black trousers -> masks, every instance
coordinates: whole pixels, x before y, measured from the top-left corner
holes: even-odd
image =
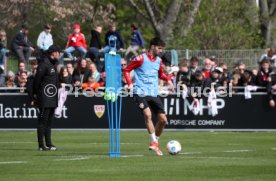
[[[45,139],[46,146],[50,146],[52,145],[51,134],[51,130],[52,122],[54,118],[54,114],[55,108],[39,108],[40,111],[38,119],[37,133],[37,137],[39,146],[40,147],[44,146],[44,137]]]

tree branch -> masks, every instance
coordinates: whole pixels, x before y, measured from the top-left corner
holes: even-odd
[[[130,4],[135,8],[136,12],[137,12],[144,18],[150,21],[150,19],[145,15],[143,11],[141,11],[141,10],[138,6],[133,0],[129,0]]]
[[[159,30],[160,30],[159,24],[156,20],[155,16],[150,4],[149,0],[144,0],[145,7],[150,18],[150,20],[153,26],[156,33],[159,34]]]
[[[168,9],[165,17],[163,21],[164,21],[164,26],[165,28],[168,24],[170,26],[172,24],[176,21],[177,17],[177,16],[179,13],[181,6],[183,2],[182,0],[173,0],[170,5]]]
[[[201,0],[194,0],[192,6],[193,9],[192,10],[190,15],[187,20],[187,22],[183,24],[184,26],[182,27],[183,31],[182,30],[181,36],[187,36],[187,34],[191,28],[194,22],[194,20],[195,16],[199,9],[201,2]]]

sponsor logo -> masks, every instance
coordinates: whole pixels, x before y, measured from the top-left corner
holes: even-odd
[[[104,115],[105,111],[105,105],[94,105],[94,111],[97,117],[100,118]]]
[[[140,109],[144,109],[144,104],[142,103],[140,103],[139,106]]]

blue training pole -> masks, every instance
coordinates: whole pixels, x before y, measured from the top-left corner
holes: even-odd
[[[110,141],[109,146],[109,155],[111,158],[114,157],[119,157],[121,156],[120,149],[120,129],[122,102],[122,98],[120,95],[120,100],[118,100],[118,96],[120,93],[119,91],[122,85],[121,59],[120,55],[109,54],[105,54],[105,58],[106,78],[106,89],[105,96],[108,114],[109,132],[109,137]]]

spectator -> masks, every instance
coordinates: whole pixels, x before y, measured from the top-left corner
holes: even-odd
[[[236,68],[237,68],[237,70],[241,73],[239,74],[243,74],[246,69],[246,66],[244,62],[240,61],[239,61]]]
[[[210,77],[212,69],[212,61],[211,60],[207,58],[208,59],[205,59],[203,63],[203,67],[202,71],[205,79],[208,79]]]
[[[223,72],[222,68],[218,67],[216,67],[211,73],[209,77],[210,78],[208,78],[204,81],[203,86],[204,89],[208,87],[209,88],[211,88],[211,86],[214,82],[215,83],[215,87],[213,88],[216,88],[222,86],[223,86],[223,84],[220,79],[220,77]]]
[[[19,63],[21,62],[25,64],[25,66],[28,61],[31,54],[34,50],[33,46],[28,37],[29,30],[26,24],[23,24],[21,29],[15,36],[12,41],[12,49],[16,54],[19,59]]]
[[[41,50],[43,52],[48,50],[48,49],[52,44],[53,46],[53,40],[51,32],[52,26],[50,24],[46,24],[44,27],[44,31],[42,31],[39,35],[38,39],[37,40],[37,45],[40,51]]]
[[[31,61],[31,75],[34,75],[36,72],[38,65],[38,61],[35,59]]]
[[[224,63],[220,63],[219,66],[220,67],[222,68],[223,72],[221,76],[221,80],[223,84],[223,86],[227,87],[228,82],[230,81],[231,77],[230,73],[228,72],[228,68],[226,64]]]
[[[104,87],[106,82],[106,74],[107,73],[103,72],[102,71],[101,76],[99,83],[101,87]]]
[[[81,87],[81,79],[79,75],[75,75],[73,78],[73,83],[74,87]]]
[[[263,59],[260,64],[260,69],[257,75],[256,79],[256,83],[258,86],[267,87],[267,77],[268,79],[270,72],[271,74],[270,61],[267,59]]]
[[[146,52],[145,46],[145,42],[143,37],[141,33],[138,29],[138,27],[134,24],[132,24],[131,27],[132,32],[131,37],[131,41],[130,45],[127,49],[125,53],[125,56],[128,61],[130,59],[129,54],[131,53],[135,56],[139,55],[138,54],[137,50],[141,47],[142,47],[142,51],[145,52]]]
[[[88,82],[82,84],[81,87],[82,89],[86,89],[86,93],[93,92],[100,87],[100,85],[93,77],[89,77],[88,80]]]
[[[127,63],[126,59],[122,58],[121,61],[121,63],[122,73],[126,67],[127,67]],[[127,87],[127,82],[124,76],[123,77],[123,73],[122,76],[122,87]],[[130,79],[133,80],[134,76],[134,71],[131,71],[130,74]]]
[[[66,67],[67,69],[69,74],[72,75],[73,75],[74,68],[73,67],[72,63],[68,63],[67,65],[66,63]]]
[[[127,63],[126,59],[122,58],[121,61],[122,72],[123,72],[127,65]],[[131,71],[130,74],[131,81],[132,80],[134,79],[134,71]],[[125,76],[122,77],[125,81],[124,77]]]
[[[31,105],[35,105],[35,101],[33,100],[35,100],[33,92],[34,80],[34,78],[36,74],[38,65],[38,61],[35,59],[31,61],[31,74],[28,76],[27,81],[26,90],[29,96],[32,101],[31,100]],[[41,60],[43,60],[42,58]]]
[[[179,70],[176,76],[176,82],[177,80],[176,84],[179,85],[185,86],[188,87],[190,83],[190,79],[191,79],[189,72],[190,72],[188,66],[187,62],[183,62],[179,64]]]
[[[18,82],[18,87],[20,88],[19,92],[20,90],[20,93],[24,93],[26,89],[27,85],[27,78],[25,78],[22,76],[23,77],[19,77]]]
[[[21,71],[17,79],[17,83],[16,81],[18,87],[20,87],[20,83],[24,83],[25,80],[27,83],[28,74],[27,76],[27,71],[23,71],[22,73]]]
[[[233,71],[231,79],[229,83],[229,87],[232,87],[241,86],[241,75],[239,71],[239,69],[238,71],[237,69]],[[239,89],[234,89],[232,88],[233,93],[239,92]]]
[[[192,77],[196,71],[200,70],[198,66],[199,65],[199,61],[197,57],[192,57],[190,60],[189,72],[189,76]]]
[[[5,69],[6,57],[6,49],[7,45],[6,32],[4,30],[0,30],[0,69],[4,70]]]
[[[39,60],[43,60],[43,56],[51,45],[53,45],[53,40],[51,32],[52,26],[50,24],[46,24],[44,27],[44,29],[39,35],[37,41],[37,46],[39,50],[40,56],[39,55]]]
[[[86,58],[85,60],[84,58],[79,61],[78,66],[75,70],[74,68],[73,77],[73,81],[74,83],[79,81],[79,85],[83,84],[84,83],[88,82],[88,78],[92,75],[91,74],[88,68],[87,67],[87,63]]]
[[[271,61],[272,65],[276,63],[276,48],[269,48],[265,50],[266,52],[266,53],[262,55],[258,61],[259,65],[262,61],[262,60],[266,59],[270,61]]]
[[[0,69],[0,87],[5,87],[5,77],[4,70]]]
[[[194,88],[198,87],[196,88],[200,87],[202,88],[204,80],[204,78],[203,73],[199,70],[198,70],[194,73],[194,77],[195,78],[191,79],[190,83],[190,87],[194,87]]]
[[[270,75],[267,80],[268,80],[267,93],[268,93],[269,103],[270,107],[273,108],[275,107],[275,104],[276,96],[274,95],[276,91],[276,68],[274,67],[273,71]]]
[[[81,56],[81,58],[85,58],[87,50],[87,44],[86,46],[85,36],[81,33],[80,28],[81,28],[79,24],[75,24],[73,27],[73,33],[69,36],[66,48],[64,52],[65,55],[73,61],[75,60],[72,55],[72,52],[76,51],[76,50],[80,52]]]
[[[127,62],[123,57],[121,60],[122,71],[126,68],[127,64]]]
[[[239,86],[255,85],[254,78],[252,71],[246,70],[245,70],[243,74],[242,74],[239,82]]]
[[[212,64],[212,69],[214,69],[218,66],[218,62],[219,62],[217,58],[215,56],[211,56],[209,59],[211,60]]]
[[[100,80],[100,74],[97,69],[96,64],[92,62],[89,66],[90,73],[92,78],[97,82]]]
[[[6,87],[11,88],[12,88],[16,87],[15,80],[15,75],[12,71],[8,71],[6,78]]]
[[[18,78],[21,74],[22,73],[26,71],[26,67],[25,63],[21,62],[20,62],[18,67],[18,71],[15,76],[15,83],[18,84]]]
[[[73,84],[72,74],[71,76],[70,74],[67,67],[62,67],[59,74],[59,82],[61,85],[61,86],[66,84],[71,85]]]
[[[116,48],[117,51],[123,52],[124,46],[123,38],[122,37],[119,31],[117,30],[116,29],[115,23],[111,23],[109,26],[109,31],[106,33],[105,38],[105,43],[106,45],[103,50],[103,53],[107,53],[111,51],[112,49]]]
[[[90,43],[89,56],[92,61],[96,63],[97,67],[99,72],[101,72],[102,68],[102,66],[100,62],[100,52],[102,49],[101,35],[102,31],[102,26],[97,24],[94,30],[91,30],[91,38]]]
[[[201,89],[203,89],[204,77],[201,71],[199,70],[197,70],[194,74],[193,79],[191,79],[190,84],[191,91],[190,93],[193,98],[199,98],[203,90]]]

